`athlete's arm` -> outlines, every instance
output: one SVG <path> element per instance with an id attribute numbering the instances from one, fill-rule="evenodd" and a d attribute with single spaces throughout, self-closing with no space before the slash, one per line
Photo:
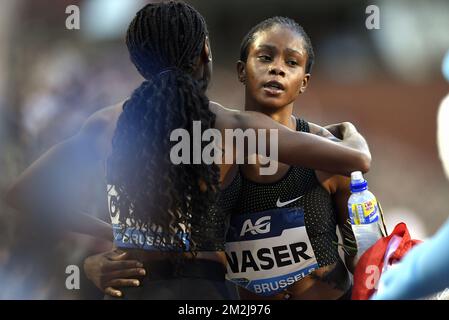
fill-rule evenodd
<path id="1" fill-rule="evenodd" d="M 341 129 L 342 131 L 344 125 L 340 123 L 339 124 L 335 124 L 324 127 L 322 127 L 313 123 L 309 122 L 308 121 L 310 133 L 323 137 L 335 142 L 341 142 L 342 138 Z"/>
<path id="2" fill-rule="evenodd" d="M 92 176 L 98 175 L 98 171 L 102 168 L 101 163 L 105 158 L 108 151 L 108 145 L 101 141 L 106 136 L 105 131 L 110 130 L 110 117 L 105 117 L 105 111 L 101 111 L 90 117 L 79 132 L 71 138 L 54 146 L 23 172 L 7 191 L 5 199 L 8 204 L 19 212 L 24 213 L 35 221 L 50 221 L 65 229 L 111 240 L 112 236 L 111 226 L 104 222 L 87 214 L 82 213 L 83 209 L 83 194 L 89 191 L 88 182 Z"/>
<path id="3" fill-rule="evenodd" d="M 240 112 L 237 116 L 236 128 L 249 129 L 278 129 L 278 158 L 280 162 L 293 165 L 297 165 L 342 175 L 350 176 L 351 172 L 356 171 L 368 172 L 371 162 L 371 155 L 367 144 L 364 138 L 360 135 L 352 124 L 348 123 L 343 123 L 341 128 L 343 139 L 340 143 L 333 142 L 328 139 L 311 134 L 292 130 L 278 123 L 262 113 L 256 112 Z"/>
<path id="4" fill-rule="evenodd" d="M 332 183 L 335 187 L 335 191 L 332 195 L 332 198 L 337 215 L 337 222 L 342 238 L 345 256 L 345 263 L 348 270 L 352 273 L 354 273 L 355 267 L 357 262 L 356 257 L 357 250 L 356 248 L 355 239 L 349 219 L 347 203 L 351 194 L 350 187 L 350 178 L 338 175 L 334 175 L 332 178 Z"/>
<path id="5" fill-rule="evenodd" d="M 345 263 L 348 270 L 353 274 L 356 264 L 356 250 L 355 239 L 349 219 L 347 204 L 351 194 L 350 187 L 350 178 L 339 175 L 333 175 L 323 172 L 316 172 L 319 178 L 327 187 L 329 189 L 337 216 L 337 224 L 341 234 L 343 243 Z M 324 137 L 331 140 L 339 141 L 341 140 L 335 137 L 341 135 L 341 125 L 339 124 L 331 125 L 324 128 L 318 125 L 309 122 L 310 133 Z"/>

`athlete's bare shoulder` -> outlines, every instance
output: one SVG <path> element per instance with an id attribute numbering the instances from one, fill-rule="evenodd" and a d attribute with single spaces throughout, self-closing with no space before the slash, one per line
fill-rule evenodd
<path id="1" fill-rule="evenodd" d="M 87 131 L 87 133 L 91 133 L 100 132 L 108 129 L 111 127 L 115 128 L 118 118 L 122 111 L 122 107 L 124 102 L 120 102 L 120 103 L 110 106 L 101 109 L 92 114 L 85 122 L 81 130 Z"/>
<path id="2" fill-rule="evenodd" d="M 117 121 L 123 109 L 123 105 L 126 100 L 119 103 L 101 109 L 92 114 L 84 123 L 81 129 L 79 134 L 81 138 L 90 140 L 94 142 L 101 153 L 106 154 L 109 152 L 113 135 L 116 127 Z"/>

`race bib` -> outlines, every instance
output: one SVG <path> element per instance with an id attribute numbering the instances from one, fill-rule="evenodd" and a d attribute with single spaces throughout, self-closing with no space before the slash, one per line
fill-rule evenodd
<path id="1" fill-rule="evenodd" d="M 304 219 L 304 211 L 300 208 L 283 208 L 270 210 L 263 212 L 232 216 L 228 232 L 226 246 L 227 270 L 227 278 L 234 283 L 262 296 L 269 296 L 280 292 L 289 286 L 305 277 L 319 267 L 305 228 Z"/>
<path id="2" fill-rule="evenodd" d="M 163 237 L 162 230 L 148 230 L 144 228 L 139 228 L 130 225 L 130 219 L 126 218 L 126 223 L 120 223 L 120 211 L 118 207 L 118 195 L 113 185 L 107 185 L 108 199 L 108 205 L 113 231 L 114 243 L 116 247 L 123 248 L 136 248 L 151 251 L 179 251 L 179 239 L 181 239 L 184 245 L 185 251 L 189 251 L 190 247 L 189 234 L 182 232 L 178 232 L 176 241 L 167 242 L 167 236 Z"/>

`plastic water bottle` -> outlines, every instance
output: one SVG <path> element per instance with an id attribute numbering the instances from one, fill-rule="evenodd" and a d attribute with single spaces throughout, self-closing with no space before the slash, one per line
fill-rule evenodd
<path id="1" fill-rule="evenodd" d="M 379 239 L 383 236 L 382 235 L 379 225 L 379 207 L 376 198 L 368 189 L 368 184 L 359 170 L 351 173 L 351 195 L 348 201 L 348 210 L 353 232 L 357 243 L 358 258 Z"/>

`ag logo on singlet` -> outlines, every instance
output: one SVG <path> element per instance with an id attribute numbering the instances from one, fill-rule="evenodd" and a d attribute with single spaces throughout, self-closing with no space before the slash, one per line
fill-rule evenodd
<path id="1" fill-rule="evenodd" d="M 258 212 L 236 215 L 231 218 L 226 244 L 227 278 L 237 284 L 257 294 L 269 296 L 277 293 L 308 275 L 314 270 L 318 268 L 318 264 L 306 228 L 304 220 L 304 210 L 300 208 L 290 208 L 284 207 Z"/>
<path id="2" fill-rule="evenodd" d="M 245 220 L 242 227 L 240 235 L 242 237 L 248 232 L 249 232 L 253 235 L 260 234 L 265 234 L 270 232 L 270 227 L 271 223 L 270 222 L 271 216 L 264 216 L 255 221 L 255 222 L 254 226 L 250 218 L 246 220 Z"/>

